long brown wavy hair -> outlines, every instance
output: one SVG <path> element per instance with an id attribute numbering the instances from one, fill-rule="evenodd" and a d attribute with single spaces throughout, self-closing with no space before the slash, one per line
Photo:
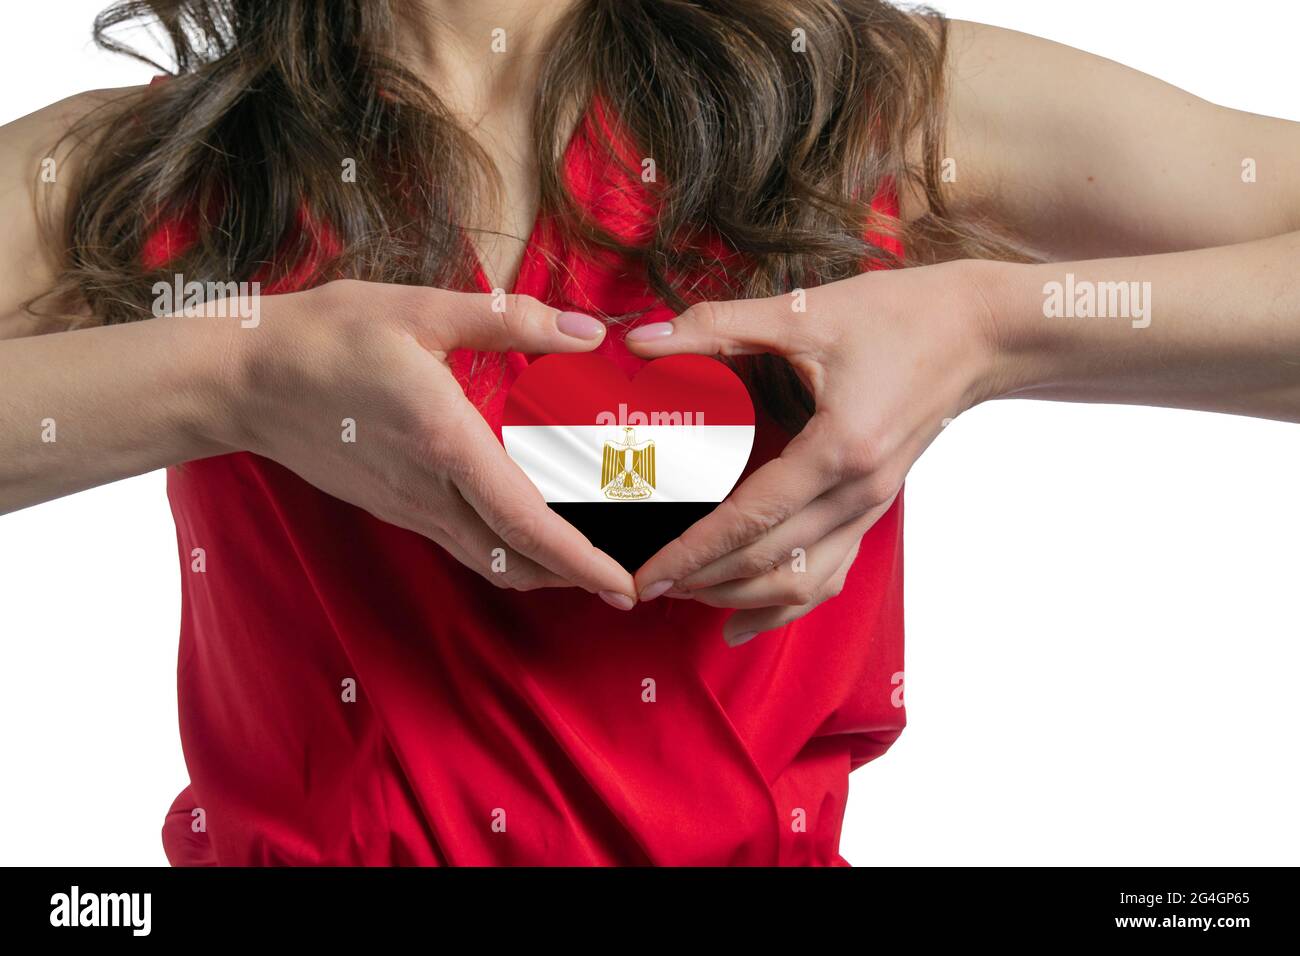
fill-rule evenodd
<path id="1" fill-rule="evenodd" d="M 933 11 L 910 13 L 881 0 L 578 0 L 555 30 L 536 95 L 534 120 L 542 209 L 559 223 L 567 241 L 615 251 L 640 268 L 665 302 L 679 310 L 699 296 L 688 278 L 716 264 L 702 261 L 698 236 L 715 234 L 734 252 L 724 271 L 727 294 L 735 298 L 767 296 L 852 276 L 870 259 L 893 265 L 895 255 L 865 239 L 868 229 L 901 239 L 912 262 L 967 256 L 1006 257 L 1011 253 L 990 227 L 952 216 L 945 202 L 940 173 L 946 25 Z M 149 317 L 153 283 L 179 273 L 223 282 L 281 273 L 312 258 L 316 236 L 298 218 L 304 204 L 339 239 L 337 255 L 314 261 L 307 285 L 338 277 L 455 288 L 469 287 L 465 197 L 497 195 L 492 161 L 431 89 L 397 56 L 399 31 L 419 0 L 123 0 L 98 16 L 93 33 L 99 46 L 139 58 L 174 76 L 88 116 L 70 135 L 87 148 L 62 221 L 49 224 L 65 267 L 48 302 L 78 303 L 105 324 Z M 583 113 L 598 96 L 644 156 L 656 157 L 658 216 L 647 236 L 631 242 L 600 229 L 567 193 L 560 163 L 575 118 Z M 793 429 L 811 412 L 808 396 L 783 361 L 756 357 L 745 370 L 767 408 Z M 146 268 L 143 245 L 161 217 L 191 215 L 197 235 L 164 273 Z M 924 198 L 925 214 L 907 224 L 872 212 L 870 199 L 888 184 Z M 139 20 L 162 30 L 172 64 L 159 64 L 116 38 L 117 28 Z M 345 157 L 370 174 L 345 183 L 339 169 Z"/>

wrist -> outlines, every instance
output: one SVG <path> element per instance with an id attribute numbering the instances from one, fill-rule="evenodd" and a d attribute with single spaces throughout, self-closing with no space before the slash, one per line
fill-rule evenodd
<path id="1" fill-rule="evenodd" d="M 959 263 L 964 271 L 972 307 L 976 311 L 979 340 L 985 359 L 979 389 L 982 400 L 1008 397 L 1046 383 L 1051 378 L 1045 360 L 1051 353 L 1050 343 L 1043 342 L 1045 331 L 1041 318 L 1041 279 L 1036 265 L 983 260 L 966 260 Z"/>
<path id="2" fill-rule="evenodd" d="M 154 321 L 174 323 L 173 334 L 185 341 L 190 369 L 187 379 L 190 395 L 187 413 L 182 425 L 196 452 L 192 459 L 251 449 L 251 434 L 248 425 L 247 402 L 256 354 L 267 338 L 258 327 L 244 324 L 236 317 L 194 316 L 173 316 Z"/>

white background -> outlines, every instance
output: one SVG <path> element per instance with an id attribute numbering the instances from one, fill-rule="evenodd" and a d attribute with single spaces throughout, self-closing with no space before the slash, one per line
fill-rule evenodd
<path id="1" fill-rule="evenodd" d="M 953 424 L 913 471 L 907 494 L 908 729 L 891 753 L 855 774 L 841 851 L 855 864 L 1300 864 L 1296 755 L 1300 560 L 1300 430 L 1293 426 L 1174 411 L 1008 402 L 981 407 Z M 179 603 L 174 537 L 160 472 L 0 518 L 0 649 L 4 661 L 0 713 L 0 863 L 160 865 L 162 815 L 187 778 L 179 750 L 174 679 Z M 1290 0 L 1232 5 L 1122 0 L 953 0 L 939 5 L 948 15 L 1017 28 L 1109 56 L 1228 106 L 1300 120 L 1300 69 L 1294 48 L 1300 17 Z M 62 0 L 41 4 L 6 4 L 0 40 L 0 122 L 84 89 L 144 82 L 150 70 L 96 52 L 87 41 L 96 0 Z"/>

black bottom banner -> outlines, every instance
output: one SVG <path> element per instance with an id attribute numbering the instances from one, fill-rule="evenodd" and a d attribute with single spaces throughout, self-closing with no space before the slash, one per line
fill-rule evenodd
<path id="1" fill-rule="evenodd" d="M 706 942 L 776 944 L 775 934 L 795 935 L 803 949 L 842 946 L 848 933 L 865 949 L 888 940 L 1010 942 L 1129 940 L 1180 946 L 1197 940 L 1234 951 L 1251 942 L 1291 937 L 1296 924 L 1295 869 L 860 869 L 781 871 L 763 869 L 611 870 L 548 869 L 456 870 L 253 869 L 210 870 L 74 869 L 8 870 L 0 912 L 11 936 L 90 943 L 159 940 L 203 944 L 290 941 L 296 944 L 422 939 L 429 951 L 470 942 L 501 944 L 512 935 L 535 945 L 577 942 L 585 937 L 615 943 L 605 929 L 618 928 L 628 944 L 680 945 L 688 933 L 694 947 Z"/>

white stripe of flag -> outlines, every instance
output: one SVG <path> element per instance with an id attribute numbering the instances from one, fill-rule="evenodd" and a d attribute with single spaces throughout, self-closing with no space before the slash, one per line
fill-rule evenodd
<path id="1" fill-rule="evenodd" d="M 747 463 L 754 436 L 753 425 L 678 425 L 635 427 L 635 442 L 655 441 L 656 486 L 653 494 L 639 503 L 719 502 L 729 493 Z M 502 426 L 502 440 L 509 455 L 533 481 L 547 502 L 605 502 L 600 477 L 604 444 L 607 439 L 622 444 L 623 428 L 604 425 Z"/>

